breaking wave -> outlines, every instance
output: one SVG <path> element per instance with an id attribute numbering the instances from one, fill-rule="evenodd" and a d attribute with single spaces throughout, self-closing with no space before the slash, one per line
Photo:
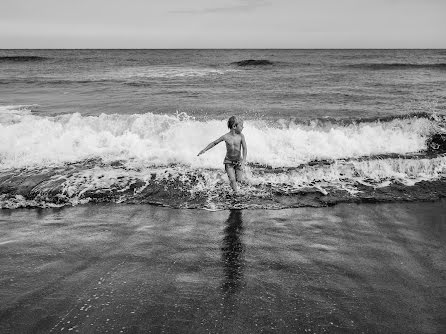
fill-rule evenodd
<path id="1" fill-rule="evenodd" d="M 301 206 L 322 206 L 348 201 L 382 201 L 434 199 L 445 196 L 446 152 L 442 145 L 428 147 L 434 138 L 443 138 L 445 121 L 442 117 L 433 115 L 416 115 L 404 118 L 348 123 L 320 123 L 304 124 L 281 120 L 274 122 L 246 119 L 244 131 L 248 146 L 247 184 L 242 187 L 242 195 L 237 199 L 233 198 L 223 169 L 224 145 L 219 145 L 200 157 L 195 156 L 201 149 L 226 131 L 226 120 L 197 120 L 183 113 L 174 115 L 161 115 L 152 113 L 129 115 L 119 114 L 92 116 L 77 114 L 43 117 L 32 113 L 29 106 L 0 107 L 0 208 L 60 206 L 91 202 L 148 203 L 175 207 L 221 209 L 233 207 L 258 208 L 279 208 Z"/>

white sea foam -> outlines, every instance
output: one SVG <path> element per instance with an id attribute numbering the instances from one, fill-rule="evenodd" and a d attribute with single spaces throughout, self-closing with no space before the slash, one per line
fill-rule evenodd
<path id="1" fill-rule="evenodd" d="M 153 196 L 151 201 L 157 201 L 157 190 L 152 188 L 158 183 L 172 194 L 184 191 L 188 193 L 183 203 L 187 208 L 187 201 L 197 198 L 206 198 L 211 206 L 213 199 L 220 201 L 222 194 L 231 193 L 228 181 L 223 169 L 196 169 L 182 166 L 168 167 L 148 167 L 137 169 L 129 169 L 122 166 L 86 166 L 79 164 L 73 167 L 54 169 L 55 173 L 37 184 L 32 190 L 31 202 L 19 196 L 0 196 L 0 207 L 41 206 L 70 204 L 75 205 L 103 198 L 107 201 L 124 202 L 129 200 L 144 201 L 145 196 Z M 432 159 L 424 158 L 393 158 L 357 161 L 344 161 L 340 160 L 328 165 L 321 164 L 280 172 L 263 169 L 247 167 L 247 182 L 241 188 L 242 194 L 261 199 L 271 197 L 271 191 L 286 194 L 312 192 L 318 192 L 324 195 L 330 194 L 334 190 L 344 190 L 354 196 L 362 192 L 361 185 L 371 188 L 382 188 L 396 182 L 410 187 L 421 181 L 432 181 L 444 178 L 446 174 L 446 156 L 442 155 Z M 25 179 L 29 176 L 41 174 L 46 168 L 39 170 L 27 170 L 16 177 Z M 48 193 L 52 199 L 47 200 Z"/>
<path id="2" fill-rule="evenodd" d="M 199 67 L 161 66 L 137 66 L 133 67 L 126 67 L 119 69 L 115 69 L 111 71 L 98 74 L 89 74 L 86 79 L 98 80 L 102 80 L 106 79 L 111 80 L 126 80 L 133 79 L 156 78 L 179 78 L 183 77 L 187 78 L 192 77 L 200 77 L 212 75 L 222 75 L 229 71 L 237 71 L 233 69 L 222 69 Z"/>
<path id="3" fill-rule="evenodd" d="M 150 113 L 130 115 L 119 114 L 92 116 L 83 116 L 77 113 L 53 117 L 42 117 L 30 113 L 28 109 L 15 109 L 11 107 L 1 107 L 0 112 L 0 167 L 7 168 L 29 166 L 50 165 L 78 161 L 91 158 L 100 158 L 106 162 L 122 160 L 129 166 L 134 167 L 150 165 L 167 165 L 177 163 L 193 167 L 221 168 L 225 150 L 224 144 L 220 144 L 200 157 L 195 156 L 201 149 L 227 131 L 226 120 L 197 121 L 185 115 L 159 115 Z M 422 117 L 381 122 L 365 123 L 355 125 L 324 127 L 297 125 L 285 128 L 270 127 L 266 122 L 246 120 L 244 132 L 248 147 L 248 161 L 275 167 L 286 166 L 297 166 L 313 160 L 346 158 L 389 153 L 397 153 L 402 154 L 426 149 L 426 140 L 435 127 L 435 122 Z"/>
<path id="4" fill-rule="evenodd" d="M 36 105 L 9 105 L 5 106 L 0 106 L 0 124 L 6 124 L 11 123 L 20 122 L 24 115 L 31 115 L 31 111 L 33 107 L 36 107 Z"/>
<path id="5" fill-rule="evenodd" d="M 370 186 L 377 188 L 387 185 L 388 181 L 397 181 L 408 186 L 415 184 L 415 182 L 436 180 L 446 176 L 446 156 L 438 156 L 440 157 L 430 159 L 424 158 L 414 158 L 410 159 L 396 158 L 376 159 L 360 161 L 337 161 L 331 164 L 327 165 L 306 166 L 300 169 L 279 173 L 248 174 L 249 181 L 254 184 L 261 184 L 284 185 L 299 188 L 317 185 L 336 187 L 341 188 L 348 187 L 358 182 Z"/>

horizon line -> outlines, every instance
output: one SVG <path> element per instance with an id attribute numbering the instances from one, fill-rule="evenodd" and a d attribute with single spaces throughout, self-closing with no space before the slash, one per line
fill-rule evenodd
<path id="1" fill-rule="evenodd" d="M 446 47 L 436 48 L 421 48 L 413 47 L 403 48 L 399 47 L 395 48 L 365 48 L 361 47 L 355 48 L 348 47 L 342 48 L 326 48 L 320 47 L 322 48 L 0 48 L 0 50 L 446 50 Z"/>

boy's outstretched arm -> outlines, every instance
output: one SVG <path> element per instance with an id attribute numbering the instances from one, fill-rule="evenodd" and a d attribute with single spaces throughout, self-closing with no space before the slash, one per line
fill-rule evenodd
<path id="1" fill-rule="evenodd" d="M 204 153 L 208 150 L 213 147 L 219 143 L 224 140 L 224 136 L 223 136 L 219 138 L 207 145 L 204 149 L 200 151 L 197 155 L 198 156 Z"/>

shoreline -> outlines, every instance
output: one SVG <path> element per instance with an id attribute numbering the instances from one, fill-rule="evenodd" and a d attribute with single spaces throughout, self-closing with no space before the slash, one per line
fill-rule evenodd
<path id="1" fill-rule="evenodd" d="M 294 187 L 292 183 L 268 182 L 268 178 L 261 183 L 256 183 L 263 175 L 267 175 L 266 171 L 259 170 L 254 181 L 244 186 L 240 196 L 234 198 L 222 170 L 185 170 L 180 167 L 174 167 L 159 170 L 135 171 L 133 175 L 123 167 L 112 164 L 106 168 L 95 170 L 94 160 L 61 166 L 53 169 L 44 168 L 13 170 L 0 174 L 0 208 L 5 209 L 58 207 L 100 203 L 121 204 L 160 205 L 173 208 L 222 210 L 231 209 L 280 209 L 306 207 L 328 207 L 344 203 L 393 203 L 427 201 L 437 201 L 446 198 L 446 178 L 441 177 L 430 180 L 409 180 L 414 184 L 406 184 L 400 179 L 390 179 L 377 184 L 366 178 L 356 180 L 354 176 L 355 169 L 348 166 L 339 167 L 339 176 L 332 181 L 322 178 L 301 186 Z M 442 168 L 444 155 L 440 155 L 432 169 Z M 279 176 L 292 180 L 299 173 L 291 171 Z M 344 175 L 347 171 L 353 174 L 349 182 L 345 182 Z M 331 167 L 326 170 L 319 170 L 330 177 Z M 407 173 L 411 174 L 412 165 L 407 166 Z M 418 167 L 422 173 L 424 166 L 421 162 Z M 376 165 L 378 169 L 391 167 Z M 374 169 L 371 167 L 365 166 L 365 170 Z M 208 182 L 209 178 L 216 182 Z"/>

